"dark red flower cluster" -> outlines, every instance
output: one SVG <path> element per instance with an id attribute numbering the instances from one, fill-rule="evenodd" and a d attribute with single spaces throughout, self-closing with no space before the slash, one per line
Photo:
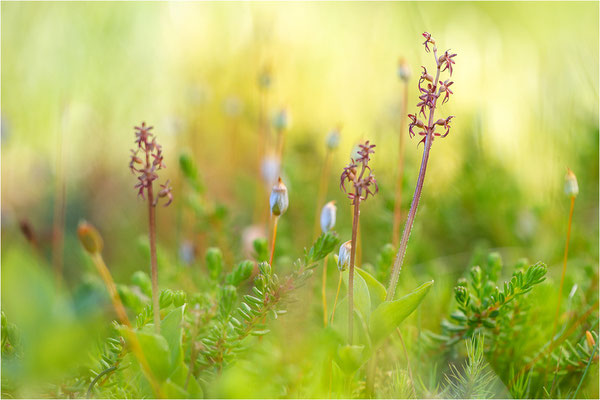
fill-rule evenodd
<path id="1" fill-rule="evenodd" d="M 156 138 L 151 132 L 153 126 L 147 126 L 145 122 L 142 122 L 141 126 L 134 127 L 136 139 L 137 148 L 131 150 L 131 157 L 129 167 L 133 174 L 137 174 L 138 183 L 134 186 L 138 191 L 138 195 L 145 199 L 145 192 L 151 199 L 153 182 L 158 178 L 157 171 L 165 167 L 163 154 L 161 145 L 157 143 Z M 153 202 L 154 207 L 157 203 L 159 198 L 167 198 L 168 202 L 164 205 L 167 206 L 173 201 L 172 189 L 169 185 L 169 179 L 164 185 L 160 185 L 161 189 Z M 137 155 L 141 152 L 142 157 Z"/>
<path id="2" fill-rule="evenodd" d="M 369 195 L 374 196 L 378 191 L 378 185 L 371 169 L 368 164 L 370 160 L 370 154 L 373 154 L 375 145 L 367 141 L 363 144 L 359 144 L 358 157 L 356 161 L 351 158 L 351 162 L 344 168 L 340 178 L 340 188 L 346 192 L 353 205 L 358 201 L 363 201 L 367 199 Z M 355 191 L 348 193 L 345 186 L 346 181 L 352 183 Z M 360 164 L 360 174 L 358 171 Z M 371 189 L 374 185 L 374 191 Z M 367 176 L 364 175 L 368 172 Z"/>
<path id="3" fill-rule="evenodd" d="M 451 54 L 448 49 L 442 56 L 438 57 L 437 52 L 436 42 L 428 32 L 422 33 L 426 40 L 424 44 L 426 52 L 430 51 L 429 45 L 432 45 L 437 69 L 435 78 L 427 70 L 424 66 L 418 83 L 419 95 L 419 102 L 416 104 L 420 111 L 416 114 L 409 114 L 408 116 L 411 121 L 409 125 L 409 134 L 411 137 L 415 136 L 414 127 L 421 129 L 417 134 L 424 137 L 419 143 L 425 143 L 428 135 L 433 142 L 434 137 L 445 137 L 449 134 L 450 127 L 449 123 L 453 116 L 443 119 L 439 119 L 434 123 L 434 116 L 437 104 L 437 100 L 443 95 L 442 104 L 446 103 L 454 92 L 449 88 L 454 82 L 447 79 L 443 81 L 440 80 L 440 73 L 447 70 L 450 76 L 452 76 L 454 62 L 453 58 L 458 54 Z M 436 126 L 441 126 L 446 130 L 443 134 L 435 131 Z M 427 120 L 427 124 L 417 118 L 421 115 Z M 422 84 L 427 81 L 426 87 Z"/>

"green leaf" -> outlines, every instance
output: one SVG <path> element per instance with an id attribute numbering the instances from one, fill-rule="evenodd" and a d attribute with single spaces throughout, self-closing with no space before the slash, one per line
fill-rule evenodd
<path id="1" fill-rule="evenodd" d="M 355 267 L 354 276 L 354 305 L 361 313 L 366 320 L 368 320 L 371 313 L 371 300 L 369 290 L 367 284 L 361 275 L 357 272 Z M 349 272 L 347 273 L 343 273 L 343 279 L 347 289 L 348 287 Z"/>
<path id="2" fill-rule="evenodd" d="M 170 365 L 173 366 L 177 365 L 180 360 L 183 359 L 182 340 L 182 323 L 184 308 L 186 306 L 181 306 L 170 312 L 161 322 L 161 334 L 167 342 L 170 353 Z"/>
<path id="3" fill-rule="evenodd" d="M 182 397 L 185 398 L 203 398 L 203 393 L 202 389 L 193 375 L 188 376 L 189 370 L 188 366 L 181 360 L 178 364 L 173 373 L 169 377 L 165 385 L 164 391 L 167 398 L 175 398 L 181 396 L 181 390 L 185 393 Z M 186 381 L 187 383 L 187 389 L 186 386 Z"/>
<path id="4" fill-rule="evenodd" d="M 148 331 L 137 331 L 136 333 L 139 344 L 150 368 L 156 379 L 162 382 L 170 375 L 171 368 L 169 346 L 166 339 L 162 336 Z M 123 335 L 127 338 L 129 335 Z"/>
<path id="5" fill-rule="evenodd" d="M 369 323 L 369 330 L 371 338 L 374 349 L 380 341 L 386 337 L 407 317 L 414 311 L 424 298 L 433 284 L 433 280 L 423 284 L 413 291 L 397 300 L 382 302 L 372 313 Z"/>
<path id="6" fill-rule="evenodd" d="M 340 345 L 337 350 L 335 360 L 341 370 L 347 374 L 351 374 L 360 368 L 365 361 L 364 352 L 365 347 L 361 345 Z"/>
<path id="7" fill-rule="evenodd" d="M 360 268 L 356 268 L 356 270 L 365 281 L 368 287 L 369 291 L 371 295 L 372 307 L 377 307 L 381 302 L 385 301 L 386 296 L 387 292 L 383 284 L 381 283 L 374 277 L 366 271 Z"/>

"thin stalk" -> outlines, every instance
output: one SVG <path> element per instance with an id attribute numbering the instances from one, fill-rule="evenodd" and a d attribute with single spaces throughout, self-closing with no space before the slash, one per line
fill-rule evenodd
<path id="1" fill-rule="evenodd" d="M 426 172 L 429 155 L 433 139 L 433 120 L 437 99 L 429 111 L 428 131 L 425 142 L 422 161 L 415 191 L 407 219 L 402 236 L 399 248 L 395 259 L 387 292 L 386 300 L 390 302 L 394 297 L 399 276 L 405 255 L 408 242 L 413 225 L 421 195 Z M 434 85 L 437 88 L 440 72 L 440 67 L 438 64 Z M 434 50 L 435 57 L 437 62 L 437 55 Z M 440 92 L 438 88 L 438 97 Z"/>
<path id="2" fill-rule="evenodd" d="M 151 268 L 152 295 L 154 318 L 155 331 L 160 334 L 160 312 L 159 295 L 157 263 L 156 248 L 155 208 L 153 204 L 154 200 L 153 195 L 153 186 L 151 183 L 148 188 L 148 200 L 149 222 L 149 240 L 150 246 Z"/>
<path id="3" fill-rule="evenodd" d="M 273 228 L 272 242 L 271 247 L 270 258 L 269 263 L 272 267 L 273 262 L 274 252 L 276 240 L 277 232 L 277 228 L 279 216 L 275 216 Z"/>
<path id="4" fill-rule="evenodd" d="M 322 295 L 323 313 L 324 325 L 326 328 L 327 324 L 328 317 L 327 306 L 326 287 L 327 277 L 327 273 L 328 259 L 329 255 L 327 255 L 324 260 L 323 264 L 322 283 L 322 290 L 321 288 Z"/>
<path id="5" fill-rule="evenodd" d="M 331 324 L 333 324 L 334 318 L 335 313 L 338 299 L 341 287 L 342 279 L 342 274 L 340 271 L 337 289 L 333 307 L 332 309 L 332 313 L 330 321 Z"/>
<path id="6" fill-rule="evenodd" d="M 61 283 L 62 279 L 64 242 L 64 232 L 66 205 L 66 195 L 63 142 L 63 137 L 64 127 L 62 127 L 57 137 L 57 147 L 56 172 L 57 176 L 56 185 L 56 194 L 54 206 L 52 244 L 52 262 L 55 278 L 57 285 Z"/>
<path id="7" fill-rule="evenodd" d="M 404 82 L 403 95 L 403 99 L 401 111 L 401 120 L 399 132 L 398 164 L 395 197 L 394 208 L 393 231 L 393 238 L 392 242 L 395 248 L 397 247 L 400 239 L 401 206 L 403 174 L 404 170 L 404 128 L 406 124 L 406 113 L 408 98 L 408 84 Z"/>
<path id="8" fill-rule="evenodd" d="M 569 243 L 572 223 L 572 219 L 574 210 L 575 196 L 571 196 L 570 208 L 569 215 L 565 248 L 564 254 L 563 265 L 560 284 L 559 288 L 558 301 L 556 310 L 554 323 L 552 337 L 553 341 L 556 334 L 560 312 L 560 308 L 561 304 L 563 288 L 567 265 Z"/>
<path id="9" fill-rule="evenodd" d="M 112 276 L 105 263 L 101 254 L 97 252 L 91 254 L 91 258 L 106 286 L 118 318 L 121 324 L 126 326 L 127 335 L 131 345 L 131 349 L 134 355 L 140 364 L 156 394 L 160 398 L 165 398 L 153 374 L 142 350 L 136 335 L 133 331 L 133 329 L 117 290 Z"/>
<path id="10" fill-rule="evenodd" d="M 348 292 L 348 340 L 349 344 L 353 344 L 353 321 L 354 299 L 353 293 L 354 279 L 354 268 L 356 247 L 358 227 L 358 223 L 360 212 L 359 208 L 360 204 L 360 198 L 358 189 L 355 189 L 354 205 L 353 224 L 352 233 L 351 252 L 349 269 Z"/>

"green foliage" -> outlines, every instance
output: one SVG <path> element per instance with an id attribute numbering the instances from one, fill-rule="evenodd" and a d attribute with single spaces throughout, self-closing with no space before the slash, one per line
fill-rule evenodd
<path id="1" fill-rule="evenodd" d="M 482 335 L 478 335 L 466 340 L 467 359 L 461 372 L 455 365 L 451 364 L 451 370 L 449 375 L 445 375 L 447 384 L 443 392 L 444 397 L 456 399 L 475 399 L 490 398 L 494 397 L 493 385 L 495 376 L 487 363 L 484 359 L 484 339 Z"/>
<path id="2" fill-rule="evenodd" d="M 264 238 L 258 238 L 253 241 L 253 246 L 255 253 L 255 259 L 259 262 L 264 262 L 269 260 L 269 249 L 267 240 Z"/>
<path id="3" fill-rule="evenodd" d="M 433 284 L 433 280 L 423 284 L 413 291 L 397 300 L 387 301 L 382 302 L 372 313 L 369 323 L 369 330 L 374 347 L 392 332 L 407 317 L 414 311 L 423 300 L 426 295 Z"/>
<path id="4" fill-rule="evenodd" d="M 518 265 L 510 280 L 503 283 L 502 289 L 499 289 L 496 282 L 502 269 L 502 261 L 498 253 L 491 253 L 484 267 L 476 266 L 472 267 L 469 274 L 469 281 L 463 279 L 459 280 L 458 284 L 454 289 L 454 296 L 458 309 L 450 314 L 451 322 L 445 319 L 442 323 L 442 327 L 446 336 L 436 336 L 435 339 L 444 341 L 447 346 L 451 346 L 461 340 L 471 337 L 480 329 L 496 329 L 499 319 L 512 318 L 508 313 L 513 310 L 514 300 L 528 293 L 537 285 L 544 281 L 547 270 L 546 266 L 541 263 L 534 264 L 523 271 L 521 263 Z"/>
<path id="5" fill-rule="evenodd" d="M 205 258 L 206 260 L 206 266 L 209 272 L 210 279 L 217 280 L 219 277 L 223 269 L 223 257 L 222 253 L 220 249 L 215 247 L 210 247 L 212 248 L 207 249 Z"/>
<path id="6" fill-rule="evenodd" d="M 254 267 L 254 262 L 247 260 L 245 260 L 235 266 L 231 273 L 226 275 L 225 279 L 225 283 L 230 284 L 228 285 L 238 286 L 248 279 L 251 275 Z"/>

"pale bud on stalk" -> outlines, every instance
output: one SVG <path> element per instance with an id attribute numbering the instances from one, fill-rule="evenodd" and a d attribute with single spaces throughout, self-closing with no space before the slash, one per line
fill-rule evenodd
<path id="1" fill-rule="evenodd" d="M 286 129 L 290 124 L 290 118 L 289 114 L 285 108 L 283 108 L 276 113 L 273 119 L 273 124 L 274 128 L 278 131 L 282 131 Z"/>
<path id="2" fill-rule="evenodd" d="M 575 175 L 572 170 L 568 169 L 567 168 L 567 173 L 565 177 L 565 183 L 564 190 L 566 195 L 570 197 L 575 197 L 578 195 L 579 191 L 577 179 Z"/>
<path id="3" fill-rule="evenodd" d="M 335 201 L 329 201 L 322 209 L 320 220 L 322 232 L 326 233 L 334 227 L 336 222 L 336 210 Z"/>
<path id="4" fill-rule="evenodd" d="M 338 269 L 341 271 L 345 271 L 349 266 L 351 257 L 352 241 L 350 240 L 341 245 L 339 250 L 338 261 Z"/>
<path id="5" fill-rule="evenodd" d="M 288 193 L 287 188 L 280 178 L 279 178 L 278 182 L 272 189 L 270 197 L 270 203 L 271 213 L 275 216 L 279 216 L 285 213 L 288 207 L 289 203 Z"/>
<path id="6" fill-rule="evenodd" d="M 397 71 L 398 77 L 403 81 L 407 83 L 411 76 L 411 70 L 408 64 L 404 58 L 400 58 L 398 65 Z"/>
<path id="7" fill-rule="evenodd" d="M 326 145 L 329 150 L 333 150 L 337 148 L 339 146 L 340 138 L 340 134 L 339 129 L 333 129 L 328 135 L 326 139 Z"/>

